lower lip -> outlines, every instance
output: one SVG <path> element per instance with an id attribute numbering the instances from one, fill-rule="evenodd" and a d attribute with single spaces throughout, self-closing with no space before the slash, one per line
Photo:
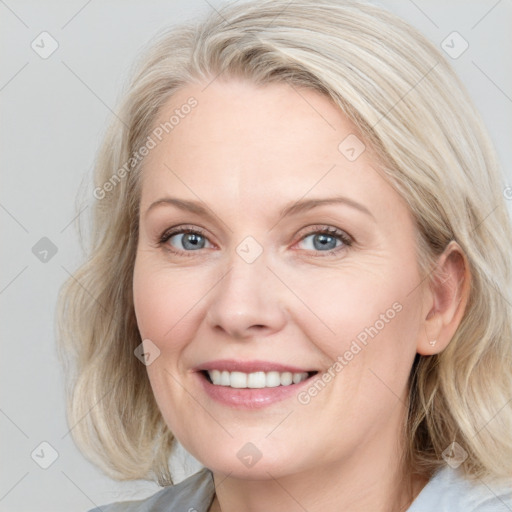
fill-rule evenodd
<path id="1" fill-rule="evenodd" d="M 197 372 L 198 377 L 204 389 L 208 396 L 220 403 L 234 408 L 249 409 L 262 408 L 296 395 L 302 387 L 309 384 L 312 379 L 312 376 L 299 383 L 286 386 L 280 386 L 269 388 L 234 388 L 227 386 L 213 385 L 201 372 Z"/>

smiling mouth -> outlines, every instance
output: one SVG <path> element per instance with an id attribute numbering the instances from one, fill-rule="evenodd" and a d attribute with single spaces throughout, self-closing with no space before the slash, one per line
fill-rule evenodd
<path id="1" fill-rule="evenodd" d="M 248 373 L 237 371 L 230 372 L 225 370 L 223 371 L 222 370 L 202 370 L 201 372 L 208 382 L 216 386 L 221 386 L 239 389 L 252 389 L 273 388 L 281 386 L 289 386 L 298 384 L 312 377 L 318 373 L 317 371 L 305 372 L 281 372 L 275 371 L 263 372 L 263 371 Z"/>

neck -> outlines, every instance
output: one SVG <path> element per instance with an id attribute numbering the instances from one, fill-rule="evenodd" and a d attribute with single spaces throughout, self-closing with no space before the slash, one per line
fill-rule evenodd
<path id="1" fill-rule="evenodd" d="M 242 481 L 214 473 L 214 479 L 217 492 L 209 512 L 233 512 L 241 510 L 249 512 L 276 512 L 284 510 L 291 512 L 336 512 L 340 511 L 353 512 L 405 512 L 427 482 L 427 479 L 415 478 L 401 479 L 398 484 L 389 471 L 382 472 L 381 478 L 370 482 L 365 477 L 363 481 L 348 480 L 342 476 L 331 473 L 324 475 L 319 471 L 306 479 L 300 474 L 289 477 L 264 481 Z"/>
<path id="2" fill-rule="evenodd" d="M 275 512 L 285 510 L 289 512 L 369 512 L 405 512 L 429 479 L 412 476 L 402 462 L 401 452 L 397 449 L 402 443 L 395 443 L 384 444 L 377 434 L 375 439 L 368 442 L 342 461 L 337 460 L 327 464 L 318 465 L 293 474 L 273 477 L 271 469 L 265 473 L 269 478 L 254 480 L 250 480 L 214 472 L 214 478 L 216 493 L 210 512 L 233 512 L 241 510 L 248 512 Z"/>

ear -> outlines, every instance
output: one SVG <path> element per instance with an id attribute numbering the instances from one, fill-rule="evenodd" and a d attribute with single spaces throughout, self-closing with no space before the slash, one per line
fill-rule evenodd
<path id="1" fill-rule="evenodd" d="M 422 355 L 431 355 L 439 353 L 447 347 L 460 323 L 463 317 L 469 297 L 471 276 L 466 256 L 457 242 L 451 241 L 438 259 L 436 267 L 433 272 L 433 277 L 426 291 L 425 300 L 424 334 L 419 336 L 417 352 Z"/>

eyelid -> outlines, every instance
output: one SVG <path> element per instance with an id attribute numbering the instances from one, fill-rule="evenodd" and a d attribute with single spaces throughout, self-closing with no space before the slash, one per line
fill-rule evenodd
<path id="1" fill-rule="evenodd" d="M 298 249 L 298 250 L 307 252 L 314 257 L 321 257 L 347 250 L 350 247 L 355 243 L 355 238 L 345 231 L 333 226 L 319 224 L 321 225 L 313 225 L 306 228 L 306 233 L 302 229 L 299 233 L 299 240 L 293 245 L 295 246 L 309 236 L 316 234 L 326 234 L 330 236 L 333 236 L 342 242 L 342 245 L 335 248 L 323 251 L 317 251 Z"/>
<path id="2" fill-rule="evenodd" d="M 198 226 L 194 225 L 188 225 L 180 225 L 174 226 L 165 230 L 159 237 L 159 242 L 164 243 L 171 237 L 178 234 L 187 233 L 195 233 L 201 235 L 209 240 L 206 234 L 206 230 Z"/>
<path id="3" fill-rule="evenodd" d="M 188 257 L 201 255 L 202 251 L 201 249 L 194 251 L 181 250 L 174 247 L 167 243 L 171 237 L 188 233 L 194 233 L 199 235 L 206 239 L 210 244 L 215 245 L 206 234 L 206 230 L 195 225 L 178 225 L 167 229 L 158 237 L 156 246 L 170 252 L 175 255 Z"/>
<path id="4" fill-rule="evenodd" d="M 317 233 L 325 233 L 338 236 L 346 241 L 351 243 L 354 242 L 354 238 L 350 234 L 343 230 L 339 228 L 332 226 L 324 224 L 318 224 L 314 225 L 311 225 L 305 228 L 304 227 L 305 233 L 302 229 L 298 234 L 301 235 L 301 240 L 306 236 Z"/>
<path id="5" fill-rule="evenodd" d="M 335 237 L 342 242 L 341 246 L 326 251 L 302 250 L 315 256 L 323 256 L 345 250 L 353 244 L 355 240 L 352 236 L 345 231 L 333 226 L 319 224 L 307 226 L 300 231 L 293 238 L 300 237 L 294 244 L 295 246 L 309 236 L 316 234 L 325 234 Z M 167 243 L 172 236 L 189 233 L 195 233 L 205 238 L 210 244 L 215 245 L 206 234 L 206 230 L 195 225 L 178 225 L 167 229 L 158 237 L 157 246 L 161 246 L 166 245 L 165 249 L 177 255 L 192 256 L 196 256 L 202 252 L 201 249 L 189 251 L 177 249 Z"/>

